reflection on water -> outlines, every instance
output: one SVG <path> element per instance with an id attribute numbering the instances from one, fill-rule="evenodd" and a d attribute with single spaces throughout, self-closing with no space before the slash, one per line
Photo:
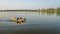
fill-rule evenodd
<path id="1" fill-rule="evenodd" d="M 48 12 L 41 12 L 41 14 L 53 15 L 59 16 L 60 16 L 59 13 L 60 15 L 60 12 L 56 11 L 58 12 L 53 12 L 55 11 L 51 12 L 50 11 Z"/>
<path id="2" fill-rule="evenodd" d="M 60 34 L 60 18 L 59 15 L 60 17 L 60 12 L 56 11 L 58 12 L 35 12 L 37 11 L 33 12 L 35 11 L 31 12 L 15 12 L 11 11 L 13 12 L 0 12 L 0 33 L 3 34 L 9 34 L 7 33 L 14 34 Z M 22 18 L 26 18 L 26 22 L 20 23 L 19 24 L 16 22 L 11 21 L 12 16 L 16 16 L 17 17 L 21 16 Z"/>
<path id="3" fill-rule="evenodd" d="M 50 16 L 52 16 L 52 18 L 56 16 L 60 16 L 60 12 L 57 11 L 57 12 L 55 12 L 53 11 L 53 12 L 50 12 L 50 11 L 49 12 L 44 12 L 42 11 L 40 12 L 38 11 L 38 12 L 35 11 L 35 12 L 34 11 L 31 11 L 31 12 L 0 12 L 0 21 L 2 21 L 2 22 L 13 22 L 11 21 L 12 16 L 16 16 L 17 17 L 21 16 L 22 18 L 27 18 L 26 22 L 32 22 L 33 21 L 33 25 L 35 20 L 38 20 L 38 23 L 40 19 L 43 21 L 43 18 L 46 18 L 47 17 L 48 20 Z M 30 24 L 30 23 L 26 23 L 26 24 Z M 45 20 L 45 19 L 44 19 Z M 32 23 L 31 24 L 32 24 Z"/>
<path id="4" fill-rule="evenodd" d="M 56 12 L 57 16 L 60 16 L 60 12 Z"/>

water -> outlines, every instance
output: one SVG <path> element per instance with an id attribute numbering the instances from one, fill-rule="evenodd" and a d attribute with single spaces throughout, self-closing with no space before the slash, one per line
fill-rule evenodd
<path id="1" fill-rule="evenodd" d="M 21 12 L 23 11 L 19 12 L 11 11 L 13 12 L 0 12 L 0 34 L 60 34 L 60 13 L 56 12 L 49 12 L 51 13 L 47 12 Z M 24 18 L 26 18 L 26 22 L 21 24 L 17 24 L 16 22 L 8 21 L 10 20 L 12 16 L 19 17 L 20 16 Z"/>

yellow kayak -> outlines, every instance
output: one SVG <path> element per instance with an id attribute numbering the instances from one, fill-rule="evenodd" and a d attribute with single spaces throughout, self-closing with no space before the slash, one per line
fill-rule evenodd
<path id="1" fill-rule="evenodd" d="M 18 23 L 23 23 L 24 21 L 25 20 L 21 19 L 18 20 L 14 17 L 12 17 L 11 20 Z"/>
<path id="2" fill-rule="evenodd" d="M 11 19 L 12 21 L 16 21 L 16 18 L 12 17 Z"/>

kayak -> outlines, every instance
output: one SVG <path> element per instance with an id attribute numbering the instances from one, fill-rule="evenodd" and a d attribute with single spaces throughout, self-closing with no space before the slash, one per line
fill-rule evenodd
<path id="1" fill-rule="evenodd" d="M 12 21 L 16 21 L 16 18 L 11 18 Z"/>
<path id="2" fill-rule="evenodd" d="M 25 22 L 26 19 L 24 18 L 25 19 L 21 19 L 17 20 L 16 18 L 12 17 L 11 20 L 18 23 L 22 23 Z"/>

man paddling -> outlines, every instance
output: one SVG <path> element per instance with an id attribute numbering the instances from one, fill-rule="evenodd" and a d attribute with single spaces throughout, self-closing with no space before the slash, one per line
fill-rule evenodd
<path id="1" fill-rule="evenodd" d="M 23 23 L 25 21 L 21 18 L 23 17 L 19 17 L 18 19 L 17 17 L 17 23 Z"/>

